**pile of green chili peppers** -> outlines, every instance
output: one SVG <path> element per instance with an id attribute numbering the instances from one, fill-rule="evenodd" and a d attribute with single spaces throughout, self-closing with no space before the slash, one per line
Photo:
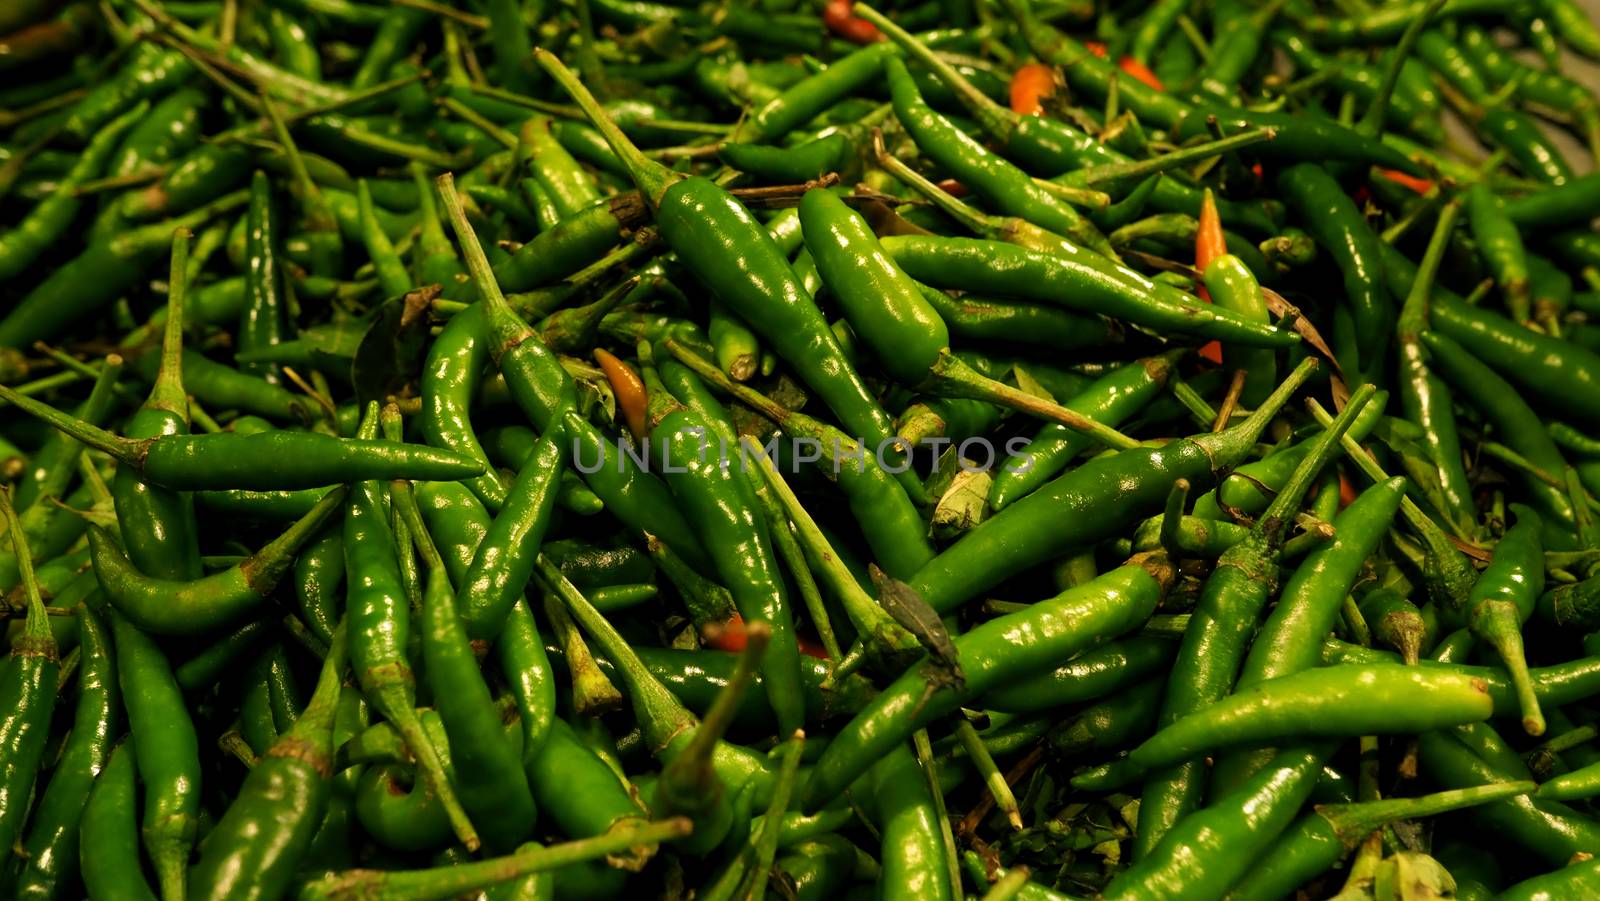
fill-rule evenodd
<path id="1" fill-rule="evenodd" d="M 12 0 L 0 5 L 0 622 L 0 897 L 24 899 L 688 899 L 1531 899 L 1600 897 L 1600 83 L 1600 30 L 1575 0 L 540 0 Z"/>

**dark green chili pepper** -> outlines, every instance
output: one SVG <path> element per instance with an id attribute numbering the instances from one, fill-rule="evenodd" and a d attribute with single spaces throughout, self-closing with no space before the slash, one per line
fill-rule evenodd
<path id="1" fill-rule="evenodd" d="M 538 53 L 540 62 L 578 103 L 626 164 L 654 214 L 663 239 L 729 309 L 748 322 L 820 397 L 854 435 L 875 447 L 888 445 L 895 435 L 892 423 L 854 369 L 844 359 L 837 340 L 769 236 L 743 206 L 709 180 L 693 177 L 682 179 L 642 155 L 601 110 L 574 75 L 548 53 Z M 922 485 L 908 469 L 900 478 L 915 500 L 923 495 Z"/>
<path id="2" fill-rule="evenodd" d="M 425 775 L 432 792 L 444 806 L 452 829 L 468 847 L 477 847 L 478 837 L 454 793 L 436 751 L 423 732 L 414 708 L 414 677 L 406 658 L 410 615 L 397 557 L 397 549 L 378 481 L 359 481 L 351 487 L 344 524 L 350 657 L 357 678 L 373 707 L 402 734 Z M 378 410 L 373 402 L 363 422 L 363 435 L 376 435 Z"/>
<path id="3" fill-rule="evenodd" d="M 915 758 L 902 737 L 868 763 L 867 783 L 881 838 L 881 861 L 883 869 L 879 883 L 886 899 L 922 898 L 949 901 L 951 894 L 950 866 L 932 791 Z"/>
<path id="4" fill-rule="evenodd" d="M 0 347 L 29 348 L 35 340 L 52 340 L 72 325 L 92 316 L 134 286 L 156 259 L 170 251 L 172 233 L 179 227 L 193 228 L 247 201 L 244 192 L 218 197 L 215 191 L 207 193 L 208 205 L 176 219 L 125 230 L 103 241 L 92 243 L 70 263 L 64 264 L 17 302 L 0 321 Z M 95 279 L 82 278 L 81 272 L 94 272 Z"/>
<path id="5" fill-rule="evenodd" d="M 183 581 L 198 579 L 201 574 L 197 528 L 191 496 L 148 484 L 139 479 L 131 467 L 119 467 L 112 487 L 123 544 L 135 569 L 156 579 Z M 188 231 L 180 230 L 174 238 L 166 322 L 158 368 L 150 395 L 138 412 L 130 418 L 124 430 L 128 438 L 141 439 L 188 432 L 189 408 L 184 383 L 182 344 L 187 284 Z"/>
<path id="6" fill-rule="evenodd" d="M 313 487 L 340 482 L 382 478 L 453 479 L 482 473 L 484 465 L 452 451 L 364 439 L 342 439 L 315 433 L 277 431 L 259 434 L 211 433 L 196 435 L 166 435 L 136 440 L 118 437 L 0 385 L 0 396 L 20 409 L 47 422 L 94 449 L 107 453 L 151 483 L 178 490 L 201 490 L 210 488 L 274 490 Z"/>
<path id="7" fill-rule="evenodd" d="M 1162 552 L 1137 556 L 1128 563 L 1084 585 L 1015 613 L 989 621 L 954 639 L 964 685 L 941 684 L 917 666 L 899 678 L 836 734 L 817 762 L 800 798 L 800 808 L 810 812 L 822 807 L 916 729 L 954 710 L 964 698 L 975 697 L 1014 678 L 1044 671 L 1056 662 L 1132 629 L 1147 618 L 1171 583 L 1175 573 Z"/>
<path id="8" fill-rule="evenodd" d="M 156 895 L 150 889 L 143 873 L 139 834 L 136 828 L 138 805 L 133 744 L 128 739 L 114 748 L 97 778 L 83 809 L 79 847 L 80 876 L 90 897 L 112 901 L 155 901 Z"/>
<path id="9" fill-rule="evenodd" d="M 949 611 L 1014 573 L 1054 557 L 1065 550 L 1084 547 L 1134 521 L 1165 501 L 1173 483 L 1182 477 L 1197 487 L 1212 484 L 1220 473 L 1244 457 L 1268 423 L 1316 367 L 1310 360 L 1302 364 L 1249 419 L 1223 432 L 1190 437 L 1158 449 L 1135 449 L 1096 459 L 1070 471 L 993 515 L 920 569 L 908 582 L 935 611 Z M 1063 516 L 1077 509 L 1082 515 Z"/>
<path id="10" fill-rule="evenodd" d="M 391 503 L 397 507 L 428 568 L 422 608 L 424 670 L 451 747 L 456 769 L 455 787 L 463 805 L 484 833 L 489 850 L 515 848 L 526 836 L 537 814 L 520 759 L 504 736 L 504 728 L 472 652 L 467 632 L 456 612 L 452 586 L 406 483 L 396 482 L 391 485 Z"/>
<path id="11" fill-rule="evenodd" d="M 82 184 L 100 176 L 104 171 L 118 141 L 129 128 L 146 114 L 148 106 L 142 103 L 122 113 L 113 121 L 98 131 L 72 169 L 58 183 L 54 192 L 36 206 L 12 228 L 0 234 L 0 278 L 9 281 L 26 271 L 40 255 L 56 242 L 71 225 L 82 203 L 76 189 Z"/>
<path id="12" fill-rule="evenodd" d="M 1252 862 L 1278 839 L 1310 796 L 1331 748 L 1326 744 L 1280 750 L 1266 768 L 1236 790 L 1215 800 L 1211 805 L 1179 821 L 1148 853 L 1117 875 L 1101 895 L 1109 899 L 1140 899 L 1170 897 L 1174 894 L 1218 897 L 1251 866 Z"/>
<path id="13" fill-rule="evenodd" d="M 90 539 L 97 574 L 111 604 L 139 628 L 155 634 L 194 634 L 230 624 L 264 601 L 293 564 L 296 551 L 316 533 L 326 519 L 344 503 L 344 490 L 336 489 L 326 494 L 312 511 L 255 554 L 223 572 L 186 582 L 154 578 L 141 574 L 117 546 L 110 533 L 98 526 L 91 526 Z"/>
<path id="14" fill-rule="evenodd" d="M 1543 427 L 1543 421 L 1530 407 L 1517 390 L 1460 345 L 1440 333 L 1425 331 L 1421 336 L 1434 366 L 1469 405 L 1477 409 L 1494 428 L 1499 438 L 1535 465 L 1553 474 L 1565 471 L 1567 461 Z M 1563 491 L 1525 474 L 1526 489 L 1545 512 L 1564 522 L 1571 522 L 1573 514 L 1572 504 Z"/>
<path id="15" fill-rule="evenodd" d="M 1296 738 L 1342 738 L 1362 735 L 1404 733 L 1481 722 L 1493 713 L 1494 705 L 1483 679 L 1436 668 L 1383 664 L 1364 666 L 1354 664 L 1309 670 L 1260 683 L 1170 724 L 1130 752 L 1127 758 L 1074 777 L 1074 786 L 1094 790 L 1116 787 L 1144 773 L 1219 749 Z M 1431 701 L 1423 707 L 1405 702 L 1423 692 Z"/>
<path id="16" fill-rule="evenodd" d="M 1063 403 L 1067 409 L 1113 426 L 1137 414 L 1164 388 L 1182 352 L 1171 352 L 1160 356 L 1147 358 L 1121 367 L 1104 376 Z M 1054 478 L 1089 445 L 1088 439 L 1053 423 L 1042 427 L 1022 450 L 1010 456 L 995 475 L 988 499 L 993 510 L 1001 510 Z"/>
<path id="17" fill-rule="evenodd" d="M 881 239 L 882 246 L 902 269 L 913 278 L 937 287 L 995 291 L 1018 297 L 1057 304 L 1076 311 L 1106 315 L 1154 328 L 1262 347 L 1284 347 L 1298 342 L 1297 336 L 1204 303 L 1165 284 L 1153 281 L 1129 269 L 1081 250 L 1076 256 L 1041 252 L 1007 244 L 974 239 L 913 236 L 894 236 Z"/>
<path id="18" fill-rule="evenodd" d="M 562 449 L 552 436 L 541 439 L 508 491 L 505 502 L 478 547 L 460 589 L 461 617 L 470 639 L 487 639 L 499 633 L 507 612 L 520 597 L 533 571 L 533 564 L 550 521 L 562 471 Z"/>
<path id="19" fill-rule="evenodd" d="M 754 491 L 744 473 L 735 470 L 720 433 L 704 414 L 678 403 L 664 389 L 651 364 L 644 373 L 649 396 L 649 438 L 674 495 L 688 517 L 706 538 L 705 543 L 722 583 L 731 591 L 735 606 L 747 624 L 764 623 L 771 629 L 771 646 L 761 666 L 769 705 L 777 714 L 781 735 L 803 727 L 804 716 L 799 687 L 799 656 L 792 611 L 777 564 L 765 519 L 760 516 Z"/>
<path id="20" fill-rule="evenodd" d="M 108 611 L 114 637 L 120 688 L 145 790 L 142 832 L 144 846 L 154 867 L 163 899 L 184 898 L 188 864 L 199 826 L 201 766 L 196 732 L 169 664 L 157 644 L 113 608 Z M 82 847 L 93 848 L 88 834 Z"/>
<path id="21" fill-rule="evenodd" d="M 1319 245 L 1330 254 L 1343 275 L 1345 294 L 1357 331 L 1361 370 L 1370 379 L 1377 379 L 1382 371 L 1393 336 L 1395 309 L 1388 287 L 1381 277 L 1383 262 L 1381 243 L 1353 201 L 1325 169 L 1313 163 L 1301 163 L 1281 171 L 1276 184 L 1302 225 Z"/>
<path id="22" fill-rule="evenodd" d="M 287 730 L 251 770 L 227 810 L 200 846 L 200 858 L 190 875 L 198 898 L 274 897 L 286 891 L 293 882 L 321 824 L 331 791 L 335 720 L 346 659 L 344 630 L 337 629 L 311 701 L 292 729 Z"/>
<path id="23" fill-rule="evenodd" d="M 89 606 L 80 604 L 76 609 L 82 653 L 78 679 L 78 698 L 71 730 L 48 783 L 38 799 L 26 839 L 20 844 L 23 864 L 14 884 L 15 898 L 48 899 L 65 896 L 71 886 L 79 854 L 81 828 L 89 795 L 97 777 L 105 771 L 118 724 L 120 706 L 110 637 L 102 620 Z"/>
<path id="24" fill-rule="evenodd" d="M 884 59 L 884 72 L 888 80 L 897 118 L 910 134 L 922 151 L 966 185 L 985 197 L 1003 213 L 1014 215 L 1069 238 L 1092 251 L 1114 257 L 1109 245 L 1092 225 L 1064 202 L 1038 185 L 1024 172 L 997 156 L 991 154 L 966 133 L 926 105 L 903 63 L 893 56 Z"/>

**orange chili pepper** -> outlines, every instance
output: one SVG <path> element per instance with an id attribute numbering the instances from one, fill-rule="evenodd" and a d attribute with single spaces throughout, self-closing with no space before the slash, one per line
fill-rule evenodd
<path id="1" fill-rule="evenodd" d="M 736 653 L 742 651 L 747 643 L 747 628 L 740 614 L 735 613 L 723 623 L 709 625 L 701 631 L 702 640 L 706 646 L 716 650 Z M 817 642 L 803 636 L 798 636 L 797 641 L 800 652 L 818 659 L 829 660 L 826 652 Z"/>
<path id="2" fill-rule="evenodd" d="M 1213 261 L 1227 252 L 1220 216 L 1212 193 L 1208 188 L 1204 193 L 1197 229 L 1195 245 L 1195 268 L 1203 274 Z M 1200 356 L 1220 365 L 1222 361 L 1220 344 L 1213 340 L 1200 348 Z M 1211 298 L 1203 285 L 1199 289 L 1199 296 L 1210 303 Z"/>
<path id="3" fill-rule="evenodd" d="M 862 45 L 870 44 L 883 40 L 884 36 L 874 24 L 853 14 L 852 4 L 851 0 L 831 0 L 824 8 L 822 18 L 827 28 L 841 38 L 849 42 Z"/>
<path id="4" fill-rule="evenodd" d="M 1137 60 L 1129 56 L 1123 56 L 1118 62 L 1119 68 L 1125 73 L 1138 80 L 1147 86 L 1158 91 L 1165 91 L 1164 86 L 1154 72 Z M 1084 41 L 1084 47 L 1097 57 L 1106 58 L 1108 51 L 1107 47 L 1103 42 L 1091 41 Z"/>
<path id="5" fill-rule="evenodd" d="M 604 373 L 615 395 L 618 406 L 630 431 L 637 440 L 643 441 L 648 431 L 647 422 L 647 394 L 645 386 L 640 377 L 629 365 L 604 349 L 598 348 L 594 352 L 595 359 Z"/>
<path id="6" fill-rule="evenodd" d="M 1434 188 L 1434 183 L 1430 180 L 1420 178 L 1395 170 L 1377 168 L 1376 172 L 1384 178 L 1408 188 L 1420 195 L 1426 194 Z"/>
<path id="7" fill-rule="evenodd" d="M 1138 80 L 1147 86 L 1157 91 L 1165 91 L 1164 86 L 1154 72 L 1137 60 L 1129 56 L 1123 56 L 1118 63 L 1120 69 L 1125 73 Z"/>
<path id="8" fill-rule="evenodd" d="M 1339 476 L 1340 482 L 1340 500 L 1339 505 L 1341 510 L 1356 500 L 1358 493 L 1354 486 L 1345 474 L 1341 472 Z"/>
<path id="9" fill-rule="evenodd" d="M 1219 213 L 1212 193 L 1208 188 L 1204 193 L 1198 223 L 1195 246 L 1195 268 L 1203 273 L 1214 260 L 1228 252 Z"/>
<path id="10" fill-rule="evenodd" d="M 1009 90 L 1010 104 L 1012 110 L 1019 115 L 1040 115 L 1043 111 L 1043 101 L 1056 93 L 1056 74 L 1053 67 L 1037 63 L 1031 63 L 1018 68 L 1011 79 Z"/>

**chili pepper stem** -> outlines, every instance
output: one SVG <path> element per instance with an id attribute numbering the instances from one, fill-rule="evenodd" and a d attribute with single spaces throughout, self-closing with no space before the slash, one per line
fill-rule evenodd
<path id="1" fill-rule="evenodd" d="M 35 417 L 93 449 L 107 454 L 121 464 L 140 468 L 152 439 L 133 440 L 120 437 L 25 395 L 7 386 L 0 385 L 0 399 Z"/>
<path id="2" fill-rule="evenodd" d="M 441 901 L 537 872 L 544 872 L 691 835 L 694 825 L 685 818 L 675 818 L 608 832 L 600 836 L 544 847 L 533 848 L 486 860 L 415 871 L 347 870 L 307 884 L 299 896 L 308 901 Z"/>
<path id="3" fill-rule="evenodd" d="M 916 639 L 868 596 L 844 566 L 820 529 L 760 447 L 749 436 L 741 438 L 742 456 L 746 465 L 754 465 L 768 486 L 775 494 L 795 526 L 799 541 L 811 559 L 814 570 L 818 570 L 834 592 L 852 622 L 862 634 L 871 652 L 891 660 L 920 648 Z M 697 364 L 680 356 L 687 366 L 694 368 Z"/>
<path id="4" fill-rule="evenodd" d="M 1527 734 L 1537 737 L 1545 732 L 1546 724 L 1527 664 L 1518 613 L 1514 605 L 1504 601 L 1484 601 L 1474 613 L 1475 633 L 1494 648 L 1511 679 L 1522 714 L 1522 725 Z"/>
<path id="5" fill-rule="evenodd" d="M 184 309 L 188 283 L 188 263 L 191 233 L 189 229 L 180 227 L 174 231 L 171 258 L 166 322 L 164 326 L 160 363 L 155 381 L 146 406 L 169 412 L 188 422 L 188 399 L 184 389 L 182 368 Z"/>
<path id="6" fill-rule="evenodd" d="M 1316 814 L 1328 821 L 1337 836 L 1349 847 L 1353 847 L 1373 831 L 1387 824 L 1401 820 L 1422 818 L 1534 792 L 1538 787 L 1536 783 L 1525 781 L 1510 781 L 1468 788 L 1449 790 L 1413 797 L 1331 805 L 1317 805 Z"/>
<path id="7" fill-rule="evenodd" d="M 543 600 L 544 610 L 566 659 L 572 690 L 573 709 L 582 716 L 597 716 L 618 709 L 624 701 L 623 696 L 602 671 L 559 599 L 547 594 Z"/>
<path id="8" fill-rule="evenodd" d="M 747 643 L 739 654 L 734 674 L 719 691 L 713 704 L 694 731 L 689 741 L 663 769 L 657 787 L 655 810 L 666 815 L 685 815 L 697 821 L 711 812 L 722 799 L 723 786 L 713 766 L 712 759 L 715 748 L 733 722 L 739 705 L 753 681 L 771 636 L 771 629 L 766 623 L 753 622 L 746 626 Z"/>
<path id="9" fill-rule="evenodd" d="M 625 685 L 641 726 L 641 731 L 652 754 L 659 753 L 679 735 L 696 727 L 699 721 L 644 665 L 625 639 L 552 562 L 541 554 L 536 563 L 536 571 L 545 585 L 566 607 L 568 611 L 616 668 L 617 675 Z"/>
<path id="10" fill-rule="evenodd" d="M 1201 446 L 1214 459 L 1241 459 L 1291 398 L 1319 367 L 1316 358 L 1308 358 L 1300 363 L 1264 401 L 1260 406 L 1241 422 L 1221 432 L 1198 435 L 1188 439 Z"/>
<path id="11" fill-rule="evenodd" d="M 941 352 L 930 372 L 930 381 L 920 387 L 933 393 L 986 401 L 1057 423 L 1115 449 L 1127 449 L 1140 446 L 1139 442 L 1110 427 L 1048 401 L 984 376 L 964 363 L 947 350 Z"/>
<path id="12" fill-rule="evenodd" d="M 553 54 L 541 47 L 533 49 L 535 60 L 566 92 L 575 102 L 592 125 L 601 132 L 651 206 L 655 207 L 667 189 L 682 177 L 678 174 L 647 156 L 624 134 L 578 77 Z"/>
<path id="13" fill-rule="evenodd" d="M 1001 773 L 971 722 L 962 717 L 956 724 L 956 735 L 969 760 L 984 778 L 985 784 L 997 807 L 1003 812 L 1013 829 L 1019 832 L 1025 828 L 1018 803 L 1003 773 Z"/>

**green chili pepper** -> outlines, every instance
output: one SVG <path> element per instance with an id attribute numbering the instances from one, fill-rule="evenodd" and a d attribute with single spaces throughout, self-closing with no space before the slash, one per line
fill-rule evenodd
<path id="1" fill-rule="evenodd" d="M 1155 449 L 1136 449 L 1093 460 L 1069 472 L 990 517 L 912 576 L 908 582 L 934 610 L 949 611 L 1011 574 L 1072 548 L 1082 547 L 1110 534 L 1164 501 L 1174 482 L 1183 477 L 1193 485 L 1207 486 L 1223 470 L 1244 457 L 1269 421 L 1316 367 L 1314 362 L 1303 363 L 1248 420 L 1223 432 L 1192 437 Z M 1062 515 L 1074 509 L 1084 512 L 1063 521 Z"/>
<path id="2" fill-rule="evenodd" d="M 85 888 L 91 897 L 128 901 L 155 901 L 156 895 L 149 888 L 143 873 L 138 832 L 135 826 L 138 806 L 133 744 L 126 740 L 114 748 L 95 781 L 83 810 L 79 848 L 80 873 Z"/>

